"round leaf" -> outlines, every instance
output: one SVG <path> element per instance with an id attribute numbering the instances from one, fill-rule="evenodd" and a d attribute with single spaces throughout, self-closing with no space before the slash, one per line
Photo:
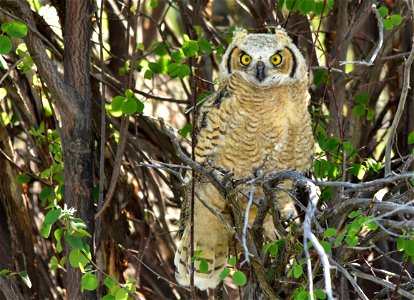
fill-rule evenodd
<path id="1" fill-rule="evenodd" d="M 87 273 L 82 276 L 82 291 L 83 289 L 87 290 L 92 291 L 96 289 L 98 285 L 98 280 L 96 276 L 94 274 L 90 273 Z"/>
<path id="2" fill-rule="evenodd" d="M 83 249 L 83 243 L 80 237 L 77 237 L 69 234 L 65 234 L 65 239 L 68 244 L 72 247 L 80 250 Z"/>
<path id="3" fill-rule="evenodd" d="M 331 237 L 336 235 L 337 231 L 335 228 L 328 228 L 324 233 L 323 237 L 325 238 L 327 237 Z"/>
<path id="4" fill-rule="evenodd" d="M 126 98 L 123 96 L 117 96 L 112 99 L 112 101 L 111 106 L 113 111 L 120 111 L 122 106 L 122 104 Z"/>
<path id="5" fill-rule="evenodd" d="M 383 18 L 388 15 L 389 12 L 387 7 L 382 6 L 378 8 L 378 11 L 382 18 L 383 16 Z"/>
<path id="6" fill-rule="evenodd" d="M 70 265 L 74 268 L 79 268 L 79 264 L 86 265 L 89 261 L 81 252 L 79 249 L 72 249 L 69 255 L 69 261 Z"/>
<path id="7" fill-rule="evenodd" d="M 302 276 L 303 272 L 302 266 L 301 265 L 297 265 L 297 267 L 296 265 L 293 271 L 293 274 L 296 279 Z"/>
<path id="8" fill-rule="evenodd" d="M 1 29 L 11 36 L 17 38 L 22 38 L 27 35 L 28 30 L 27 26 L 23 23 L 18 21 L 15 21 L 11 22 L 2 24 Z"/>
<path id="9" fill-rule="evenodd" d="M 247 279 L 244 273 L 240 271 L 236 271 L 233 275 L 232 278 L 234 283 L 239 286 L 244 286 L 246 284 L 247 280 Z"/>
<path id="10" fill-rule="evenodd" d="M 17 179 L 18 182 L 22 184 L 26 184 L 30 182 L 30 176 L 29 176 L 26 174 L 19 174 L 16 179 Z"/>
<path id="11" fill-rule="evenodd" d="M 120 288 L 115 294 L 115 299 L 118 300 L 127 300 L 128 298 L 128 292 L 122 288 Z"/>
<path id="12" fill-rule="evenodd" d="M 223 280 L 229 275 L 230 271 L 230 270 L 231 269 L 227 268 L 223 270 L 220 275 L 220 279 Z"/>
<path id="13" fill-rule="evenodd" d="M 409 239 L 411 240 L 406 240 L 404 245 L 404 249 L 407 255 L 412 256 L 414 256 L 414 239 Z"/>
<path id="14" fill-rule="evenodd" d="M 391 23 L 395 26 L 400 25 L 402 21 L 402 17 L 399 15 L 393 15 L 390 17 Z"/>
<path id="15" fill-rule="evenodd" d="M 136 102 L 135 99 L 130 98 L 123 102 L 122 107 L 122 112 L 127 115 L 131 115 L 135 113 L 136 113 L 138 107 Z"/>
<path id="16" fill-rule="evenodd" d="M 11 51 L 12 47 L 12 43 L 9 37 L 0 35 L 0 55 L 4 55 L 9 53 Z"/>
<path id="17" fill-rule="evenodd" d="M 208 271 L 208 264 L 206 259 L 205 258 L 201 258 L 200 260 L 199 269 L 200 273 L 207 273 Z"/>

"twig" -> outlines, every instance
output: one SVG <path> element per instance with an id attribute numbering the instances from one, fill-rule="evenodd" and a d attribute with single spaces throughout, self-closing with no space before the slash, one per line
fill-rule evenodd
<path id="1" fill-rule="evenodd" d="M 383 44 L 383 20 L 376 6 L 376 4 L 372 4 L 372 10 L 375 14 L 377 21 L 379 36 L 377 45 L 369 61 L 367 62 L 363 60 L 361 61 L 340 61 L 339 64 L 340 66 L 348 64 L 361 65 L 370 66 L 374 65 L 374 62 Z"/>
<path id="2" fill-rule="evenodd" d="M 351 272 L 353 275 L 359 278 L 365 279 L 383 286 L 389 289 L 394 290 L 396 289 L 396 284 L 391 283 L 387 281 L 376 276 L 370 275 L 360 271 L 354 268 L 353 267 Z M 402 290 L 401 288 L 397 290 L 398 294 L 399 294 L 410 299 L 414 299 L 414 294 L 405 290 Z"/>
<path id="3" fill-rule="evenodd" d="M 116 187 L 117 181 L 119 175 L 122 159 L 124 152 L 126 141 L 128 134 L 128 129 L 129 121 L 128 116 L 123 116 L 122 119 L 120 133 L 120 138 L 119 143 L 117 149 L 115 161 L 112 174 L 109 188 L 106 196 L 101 208 L 98 211 L 95 216 L 95 220 L 96 219 L 100 218 L 104 212 L 109 206 Z"/>
<path id="4" fill-rule="evenodd" d="M 242 246 L 244 250 L 245 254 L 245 258 L 244 259 L 240 264 L 241 267 L 245 262 L 250 262 L 249 257 L 249 251 L 247 245 L 246 236 L 249 223 L 249 212 L 254 200 L 255 184 L 254 180 L 252 180 L 251 183 L 250 189 L 249 200 L 247 204 L 244 219 L 244 221 L 242 233 Z"/>
<path id="5" fill-rule="evenodd" d="M 307 262 L 307 267 L 308 277 L 309 283 L 310 295 L 311 300 L 313 300 L 313 279 L 312 266 L 309 251 L 307 246 L 309 239 L 318 253 L 321 259 L 323 269 L 326 293 L 329 300 L 333 300 L 332 286 L 331 281 L 330 270 L 330 266 L 327 254 L 311 230 L 312 224 L 312 218 L 315 212 L 317 206 L 318 200 L 317 192 L 318 188 L 304 177 L 303 176 L 302 180 L 305 185 L 308 189 L 309 195 L 309 200 L 308 209 L 305 216 L 304 227 L 304 236 L 303 234 L 304 242 L 304 249 Z"/>
<path id="6" fill-rule="evenodd" d="M 369 300 L 369 299 L 365 294 L 358 284 L 349 272 L 332 258 L 329 258 L 330 261 L 332 265 L 336 267 L 339 271 L 343 273 L 344 275 L 352 285 L 355 289 L 359 295 L 363 300 Z"/>
<path id="7" fill-rule="evenodd" d="M 398 124 L 399 124 L 402 115 L 404 110 L 406 100 L 410 86 L 410 72 L 412 63 L 414 59 L 414 38 L 413 36 L 411 50 L 409 55 L 407 59 L 404 64 L 404 77 L 403 86 L 398 106 L 397 111 L 395 115 L 391 126 L 390 131 L 386 145 L 385 156 L 385 177 L 391 176 L 391 151 L 393 146 Z M 411 1 L 411 9 L 414 9 L 413 1 Z"/>

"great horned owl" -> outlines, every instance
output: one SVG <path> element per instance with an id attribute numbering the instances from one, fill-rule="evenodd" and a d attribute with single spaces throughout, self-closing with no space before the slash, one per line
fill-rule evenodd
<path id="1" fill-rule="evenodd" d="M 199 110 L 197 122 L 197 144 L 195 149 L 196 161 L 217 174 L 218 169 L 231 171 L 235 179 L 244 178 L 251 175 L 256 168 L 268 173 L 289 169 L 305 171 L 311 168 L 314 145 L 308 108 L 309 101 L 307 68 L 304 58 L 288 36 L 284 29 L 278 28 L 275 34 L 249 34 L 243 30 L 236 31 L 230 44 L 223 57 L 220 69 L 221 83 L 220 89 L 208 98 Z M 227 264 L 229 249 L 230 233 L 223 221 L 232 222 L 226 206 L 226 200 L 218 190 L 204 177 L 198 175 L 195 179 L 194 228 L 194 251 L 208 263 L 208 271 L 203 273 L 199 271 L 200 260 L 195 260 L 194 283 L 199 289 L 215 288 L 220 281 L 220 274 Z M 181 285 L 189 285 L 191 264 L 190 249 L 190 228 L 188 217 L 184 222 L 185 229 L 175 256 L 176 278 Z M 289 219 L 296 215 L 295 205 L 286 193 L 278 193 L 277 198 L 282 218 Z M 200 199 L 222 216 L 221 219 L 207 209 Z M 263 192 L 259 187 L 254 197 L 259 197 Z M 188 191 L 185 201 L 189 202 L 191 193 Z"/>

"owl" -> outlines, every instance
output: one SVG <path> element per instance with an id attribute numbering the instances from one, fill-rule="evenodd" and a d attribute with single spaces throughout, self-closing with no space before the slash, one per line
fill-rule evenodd
<path id="1" fill-rule="evenodd" d="M 221 87 L 207 99 L 199 109 L 196 123 L 197 129 L 197 143 L 195 149 L 196 161 L 219 178 L 223 171 L 231 173 L 234 179 L 241 179 L 252 175 L 254 171 L 260 169 L 266 174 L 273 173 L 287 169 L 294 169 L 305 172 L 311 168 L 314 143 L 308 106 L 310 96 L 308 92 L 309 81 L 305 59 L 289 37 L 284 29 L 278 28 L 274 34 L 249 34 L 244 30 L 237 30 L 234 34 L 232 42 L 223 56 L 220 67 Z M 220 281 L 220 274 L 227 266 L 231 237 L 228 227 L 232 222 L 224 196 L 202 175 L 195 176 L 194 229 L 194 251 L 196 258 L 194 264 L 194 285 L 202 290 L 216 287 Z M 191 266 L 189 213 L 184 213 L 184 230 L 175 256 L 176 278 L 181 285 L 189 285 Z M 296 216 L 295 204 L 286 192 L 277 192 L 275 207 L 279 209 L 281 217 L 288 220 Z M 188 207 L 192 190 L 188 186 L 184 205 Z M 246 203 L 248 191 L 247 187 L 237 200 Z M 263 190 L 258 186 L 254 195 L 255 199 L 263 198 Z M 207 262 L 208 270 L 199 271 L 201 261 Z M 249 216 L 254 217 L 256 208 L 252 207 Z M 284 186 L 289 187 L 292 183 L 286 182 Z M 272 233 L 272 228 L 266 231 Z"/>

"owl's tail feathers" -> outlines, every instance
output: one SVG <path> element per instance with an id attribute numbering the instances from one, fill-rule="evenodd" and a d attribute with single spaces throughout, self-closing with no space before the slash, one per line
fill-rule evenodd
<path id="1" fill-rule="evenodd" d="M 221 240 L 213 238 L 213 239 L 208 238 L 209 234 L 206 230 L 205 236 L 195 236 L 194 239 L 195 252 L 194 267 L 194 285 L 201 290 L 205 290 L 209 288 L 215 288 L 221 281 L 220 275 L 227 265 L 228 253 L 229 253 L 228 236 L 224 236 Z M 180 285 L 186 286 L 190 286 L 190 274 L 192 257 L 190 255 L 190 228 L 186 227 L 178 248 L 176 252 L 174 261 L 176 268 L 175 276 L 177 281 Z M 207 262 L 208 269 L 204 266 Z"/>

